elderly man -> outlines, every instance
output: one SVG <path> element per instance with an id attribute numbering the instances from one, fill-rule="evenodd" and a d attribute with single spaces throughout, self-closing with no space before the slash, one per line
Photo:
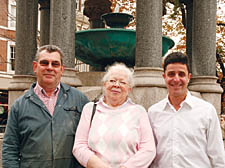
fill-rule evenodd
<path id="1" fill-rule="evenodd" d="M 156 157 L 152 166 L 154 168 L 225 168 L 224 148 L 220 126 L 215 108 L 209 103 L 191 95 L 187 88 L 191 76 L 188 63 L 188 57 L 182 53 L 176 52 L 167 56 L 163 64 L 164 72 L 163 76 L 168 90 L 168 96 L 164 99 L 150 107 L 148 111 L 156 141 L 156 146 L 157 152 Z"/>
<path id="2" fill-rule="evenodd" d="M 4 168 L 51 168 L 77 168 L 81 167 L 72 154 L 72 149 L 76 130 L 80 117 L 83 106 L 88 102 L 87 97 L 74 88 L 60 82 L 61 77 L 64 70 L 63 59 L 63 53 L 57 46 L 51 45 L 47 45 L 39 48 L 36 55 L 36 59 L 33 63 L 33 69 L 37 77 L 37 82 L 33 84 L 26 93 L 15 101 L 11 108 L 9 117 L 3 142 L 2 155 L 2 160 Z"/>

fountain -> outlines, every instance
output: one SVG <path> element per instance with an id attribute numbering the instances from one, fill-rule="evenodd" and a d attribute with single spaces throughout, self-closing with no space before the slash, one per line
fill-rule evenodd
<path id="1" fill-rule="evenodd" d="M 135 65 L 135 60 L 136 38 L 136 30 L 124 29 L 129 23 L 133 18 L 133 16 L 125 13 L 108 13 L 101 16 L 101 17 L 109 28 L 103 28 L 93 29 L 81 31 L 77 31 L 75 34 L 76 38 L 75 43 L 76 48 L 75 49 L 75 53 L 76 53 L 75 57 L 85 63 L 90 65 L 94 67 L 99 67 L 103 69 L 108 65 L 110 65 L 115 62 L 124 62 L 127 66 L 132 67 Z M 163 36 L 162 39 L 162 56 L 164 56 L 168 50 L 174 46 L 174 42 L 170 38 Z"/>

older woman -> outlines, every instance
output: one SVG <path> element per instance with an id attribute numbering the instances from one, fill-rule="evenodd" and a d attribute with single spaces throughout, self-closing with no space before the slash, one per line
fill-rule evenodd
<path id="1" fill-rule="evenodd" d="M 133 72 L 123 64 L 116 63 L 110 67 L 103 78 L 103 96 L 97 103 L 96 112 L 90 125 L 93 108 L 93 102 L 86 104 L 83 110 L 76 134 L 76 138 L 73 149 L 73 154 L 84 167 L 91 168 L 147 168 L 155 157 L 155 144 L 147 113 L 143 107 L 132 102 L 128 95 L 131 91 L 133 86 Z"/>

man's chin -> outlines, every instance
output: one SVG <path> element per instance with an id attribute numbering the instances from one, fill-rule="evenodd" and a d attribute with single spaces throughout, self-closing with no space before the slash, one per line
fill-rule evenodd
<path id="1" fill-rule="evenodd" d="M 174 90 L 170 92 L 170 95 L 175 96 L 173 97 L 184 96 L 186 93 L 184 91 L 179 89 L 180 90 Z"/>
<path id="2" fill-rule="evenodd" d="M 54 80 L 50 79 L 46 80 L 44 82 L 46 86 L 50 85 L 49 86 L 55 85 L 56 82 Z"/>

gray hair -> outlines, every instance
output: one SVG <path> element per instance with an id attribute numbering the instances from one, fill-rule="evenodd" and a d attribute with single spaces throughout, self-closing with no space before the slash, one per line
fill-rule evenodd
<path id="1" fill-rule="evenodd" d="M 134 83 L 133 74 L 134 70 L 130 68 L 129 68 L 123 63 L 116 63 L 118 62 L 115 63 L 107 68 L 107 70 L 105 74 L 102 79 L 103 84 L 104 82 L 105 84 L 106 80 L 107 82 L 110 76 L 113 71 L 121 71 L 125 72 L 128 76 L 128 83 L 132 89 L 133 85 L 134 87 Z"/>
<path id="2" fill-rule="evenodd" d="M 35 57 L 35 61 L 38 61 L 40 56 L 40 53 L 45 50 L 46 51 L 49 53 L 58 52 L 60 55 L 61 64 L 63 65 L 63 61 L 64 53 L 63 52 L 58 46 L 54 45 L 43 45 L 45 46 L 41 46 L 37 51 Z"/>

